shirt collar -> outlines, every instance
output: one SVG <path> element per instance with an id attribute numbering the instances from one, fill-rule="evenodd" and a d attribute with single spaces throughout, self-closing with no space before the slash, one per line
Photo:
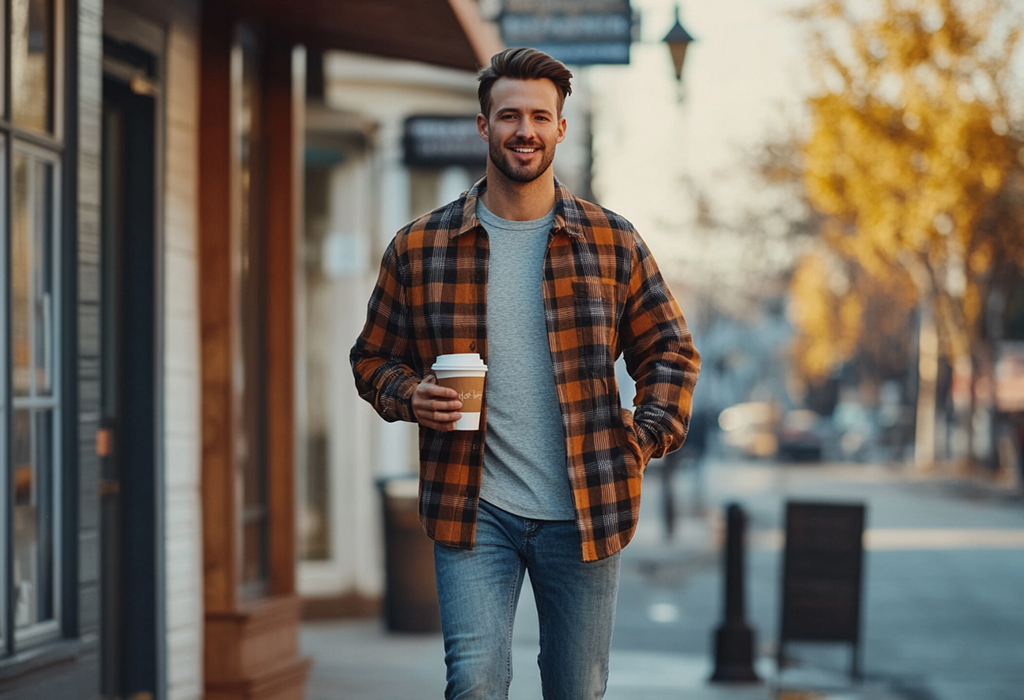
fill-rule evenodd
<path id="1" fill-rule="evenodd" d="M 554 220 L 552 226 L 553 233 L 563 229 L 568 235 L 577 238 L 584 238 L 584 229 L 582 212 L 575 198 L 568 189 L 554 177 L 555 193 Z M 455 238 L 465 233 L 476 229 L 480 224 L 476 211 L 476 207 L 479 196 L 486 190 L 486 175 L 476 182 L 468 191 L 463 194 L 461 205 L 462 209 L 461 226 L 451 229 L 449 236 Z"/>

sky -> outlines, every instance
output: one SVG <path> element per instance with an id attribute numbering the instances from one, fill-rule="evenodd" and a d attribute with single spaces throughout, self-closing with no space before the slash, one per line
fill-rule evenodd
<path id="1" fill-rule="evenodd" d="M 717 218 L 732 221 L 780 196 L 755 182 L 748 172 L 745 152 L 790 121 L 801 119 L 801 98 L 810 92 L 799 26 L 784 14 L 797 0 L 687 0 L 681 7 L 681 22 L 697 41 L 689 47 L 684 70 L 684 98 L 680 102 L 668 50 L 661 40 L 674 23 L 672 0 L 632 0 L 633 9 L 641 14 L 641 42 L 633 45 L 630 66 L 597 66 L 586 69 L 585 79 L 592 95 L 594 114 L 594 189 L 601 203 L 634 223 L 667 273 L 677 277 L 698 269 L 718 275 L 742 271 L 749 261 L 750 244 L 740 236 L 697 230 L 691 193 L 694 185 L 705 193 Z"/>

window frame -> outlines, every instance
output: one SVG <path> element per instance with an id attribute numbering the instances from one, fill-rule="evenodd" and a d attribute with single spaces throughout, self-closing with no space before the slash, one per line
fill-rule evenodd
<path id="1" fill-rule="evenodd" d="M 0 477 L 0 673 L 26 656 L 46 655 L 77 634 L 77 576 L 78 448 L 74 439 L 79 430 L 69 406 L 74 401 L 77 373 L 68 358 L 74 356 L 77 323 L 69 316 L 75 314 L 76 285 L 68 272 L 76 274 L 74 193 L 76 180 L 67 137 L 69 125 L 75 123 L 74 115 L 66 112 L 77 82 L 69 71 L 68 20 L 66 0 L 50 0 L 52 39 L 49 132 L 16 126 L 13 121 L 12 72 L 12 15 L 15 0 L 6 0 L 0 11 L 0 234 L 0 311 L 0 452 L 3 456 Z M 33 208 L 30 217 L 42 213 L 47 219 L 50 251 L 49 272 L 52 278 L 48 326 L 50 353 L 48 371 L 50 395 L 35 397 L 36 378 L 31 378 L 31 395 L 16 398 L 14 380 L 12 291 L 13 165 L 17 154 L 25 154 L 33 170 L 28 174 L 31 189 L 35 184 L 35 169 L 48 166 L 49 208 Z M 15 413 L 27 409 L 33 417 L 33 430 L 37 430 L 37 416 L 50 413 L 50 442 L 48 472 L 52 615 L 47 620 L 17 629 L 14 577 L 15 540 L 14 445 L 13 440 Z M 35 376 L 37 357 L 30 358 L 30 372 Z M 38 461 L 38 449 L 32 459 Z"/>
<path id="2" fill-rule="evenodd" d="M 36 381 L 32 379 L 32 394 L 27 397 L 14 397 L 12 381 L 7 380 L 3 409 L 7 414 L 5 443 L 9 474 L 13 476 L 13 423 L 16 410 L 29 410 L 34 418 L 40 411 L 50 411 L 52 416 L 51 437 L 50 494 L 53 579 L 51 583 L 53 599 L 53 618 L 19 629 L 15 627 L 14 610 L 13 566 L 4 574 L 4 584 L 8 591 L 6 615 L 10 618 L 9 625 L 14 628 L 13 648 L 8 644 L 7 651 L 11 654 L 61 638 L 65 603 L 63 593 L 65 527 L 64 498 L 63 442 L 64 396 L 62 377 L 64 340 L 60 321 L 63 311 L 63 288 L 61 272 L 63 261 L 62 155 L 25 142 L 14 141 L 11 145 L 4 181 L 5 189 L 0 198 L 7 206 L 8 233 L 13 212 L 8 188 L 13 187 L 13 178 L 7 176 L 17 152 L 25 154 L 34 168 L 48 164 L 52 169 L 49 174 L 52 191 L 49 214 L 51 229 L 48 233 L 52 247 L 50 270 L 53 280 L 51 319 L 52 330 L 50 379 L 52 387 L 51 396 L 36 397 Z M 9 313 L 10 283 L 5 284 L 5 312 Z M 5 543 L 13 557 L 14 549 L 9 538 Z M 31 370 L 35 376 L 34 343 Z M 4 351 L 9 355 L 10 334 Z"/>

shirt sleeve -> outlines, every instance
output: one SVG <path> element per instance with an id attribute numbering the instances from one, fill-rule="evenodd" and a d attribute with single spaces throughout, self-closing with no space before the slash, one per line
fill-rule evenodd
<path id="1" fill-rule="evenodd" d="M 653 257 L 640 237 L 634 232 L 635 240 L 629 289 L 621 326 L 623 354 L 628 372 L 636 383 L 634 423 L 645 459 L 658 458 L 680 447 L 686 438 L 692 408 L 693 394 L 700 369 L 700 358 L 680 309 L 668 288 Z"/>
<path id="2" fill-rule="evenodd" d="M 395 239 L 384 253 L 377 282 L 369 300 L 365 325 L 350 353 L 350 360 L 358 393 L 387 421 L 392 422 L 401 420 L 415 422 L 411 404 L 412 393 L 423 378 L 415 368 L 409 352 L 412 343 L 410 316 L 406 298 L 406 287 L 402 279 Z"/>

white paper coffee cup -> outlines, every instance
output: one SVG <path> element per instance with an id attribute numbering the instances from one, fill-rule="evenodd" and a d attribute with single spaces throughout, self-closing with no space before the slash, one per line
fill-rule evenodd
<path id="1" fill-rule="evenodd" d="M 483 405 L 485 379 L 487 367 L 477 353 L 458 353 L 438 356 L 432 368 L 439 385 L 455 389 L 463 403 L 461 412 L 462 416 L 455 424 L 455 430 L 477 430 Z"/>

